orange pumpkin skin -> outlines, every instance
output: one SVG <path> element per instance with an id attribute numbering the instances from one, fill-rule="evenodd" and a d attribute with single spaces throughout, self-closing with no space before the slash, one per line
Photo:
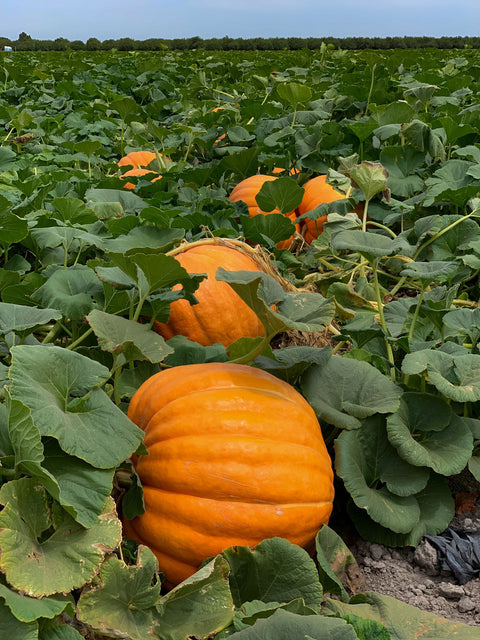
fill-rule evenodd
<path id="1" fill-rule="evenodd" d="M 145 444 L 150 455 L 136 457 L 134 463 L 143 485 L 146 511 L 143 515 L 124 522 L 126 535 L 150 547 L 156 555 L 170 585 L 178 584 L 196 571 L 202 561 L 233 545 L 255 545 L 265 538 L 280 536 L 306 548 L 311 547 L 318 531 L 329 520 L 334 495 L 332 466 L 315 413 L 305 399 L 290 385 L 259 369 L 230 363 L 211 363 L 178 366 L 161 372 L 148 379 L 132 398 L 128 413 L 131 420 L 145 430 Z"/>
<path id="2" fill-rule="evenodd" d="M 150 173 L 156 175 L 157 177 L 151 179 L 151 183 L 162 178 L 162 176 L 158 172 L 152 169 L 147 169 L 148 165 L 158 157 L 154 152 L 148 151 L 134 151 L 121 158 L 117 163 L 119 167 L 126 166 L 132 166 L 133 168 L 127 171 L 120 176 L 123 179 L 129 176 L 142 176 Z M 134 189 L 135 187 L 134 183 L 126 182 L 123 188 Z M 166 157 L 165 161 L 170 161 L 170 159 Z"/>
<path id="3" fill-rule="evenodd" d="M 200 245 L 191 247 L 174 256 L 189 273 L 206 273 L 207 277 L 201 283 L 194 294 L 199 304 L 192 305 L 186 300 L 176 300 L 171 305 L 170 315 L 167 323 L 154 321 L 153 329 L 167 340 L 176 335 L 182 335 L 204 346 L 220 343 L 227 346 L 242 337 L 258 337 L 264 335 L 263 325 L 254 312 L 233 290 L 228 283 L 215 280 L 216 272 L 219 266 L 229 271 L 245 270 L 250 271 L 260 271 L 260 268 L 254 260 L 239 249 L 218 245 Z M 182 288 L 178 284 L 175 289 Z"/>
<path id="4" fill-rule="evenodd" d="M 323 203 L 329 203 L 344 198 L 343 194 L 334 189 L 331 185 L 326 182 L 327 175 L 321 175 L 307 181 L 303 186 L 305 190 L 303 198 L 301 203 L 297 209 L 298 216 L 305 214 Z M 327 218 L 327 214 L 315 220 L 304 219 L 304 238 L 306 242 L 310 244 L 323 230 L 323 225 Z"/>
<path id="5" fill-rule="evenodd" d="M 249 217 L 253 217 L 260 214 L 266 215 L 274 213 L 281 213 L 277 207 L 271 211 L 267 212 L 260 209 L 255 199 L 264 183 L 268 181 L 276 180 L 278 176 L 260 174 L 256 174 L 245 179 L 236 185 L 228 197 L 231 202 L 242 201 L 247 205 L 249 212 Z M 279 242 L 276 246 L 280 249 L 288 249 L 293 241 L 294 235 L 284 241 Z M 295 225 L 297 215 L 296 210 L 285 214 Z M 300 227 L 296 225 L 299 233 Z"/>

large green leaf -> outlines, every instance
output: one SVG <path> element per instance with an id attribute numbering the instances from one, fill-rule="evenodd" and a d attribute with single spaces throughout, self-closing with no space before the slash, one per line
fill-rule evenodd
<path id="1" fill-rule="evenodd" d="M 7 605 L 2 602 L 0 604 L 0 630 L 2 631 L 2 635 L 10 640 L 38 640 L 38 625 L 35 621 L 28 623 L 23 622 L 16 618 Z"/>
<path id="2" fill-rule="evenodd" d="M 453 475 L 461 472 L 465 467 L 472 454 L 473 440 L 472 434 L 468 426 L 452 412 L 451 408 L 442 398 L 423 393 L 403 393 L 399 410 L 387 418 L 387 430 L 389 440 L 403 458 L 416 467 L 426 466 L 445 476 Z"/>
<path id="3" fill-rule="evenodd" d="M 387 188 L 388 171 L 379 163 L 375 163 L 368 161 L 364 161 L 359 165 L 353 166 L 350 171 L 350 176 L 355 184 L 363 193 L 366 200 L 370 200 L 378 193 L 386 190 Z"/>
<path id="4" fill-rule="evenodd" d="M 444 619 L 388 596 L 369 591 L 363 595 L 352 598 L 349 604 L 330 599 L 326 600 L 326 612 L 333 615 L 351 613 L 379 621 L 385 626 L 395 640 L 478 640 L 478 628 Z"/>
<path id="5" fill-rule="evenodd" d="M 475 354 L 459 355 L 452 355 L 443 351 L 421 350 L 405 356 L 402 365 L 402 370 L 406 375 L 426 374 L 428 381 L 436 387 L 438 391 L 446 397 L 459 402 L 475 402 L 480 400 L 480 355 Z"/>
<path id="6" fill-rule="evenodd" d="M 321 294 L 300 291 L 296 292 L 285 292 L 282 287 L 272 276 L 262 273 L 247 271 L 228 271 L 219 266 L 215 279 L 227 282 L 235 291 L 255 312 L 264 325 L 266 336 L 272 336 L 286 329 L 297 329 L 301 331 L 316 331 L 324 329 L 331 321 L 334 311 L 333 301 L 325 299 Z"/>
<path id="7" fill-rule="evenodd" d="M 80 320 L 95 307 L 94 297 L 103 292 L 102 284 L 93 270 L 83 265 L 79 265 L 66 269 L 57 269 L 34 295 L 34 299 L 40 302 L 45 306 L 61 311 L 62 315 L 73 320 Z"/>
<path id="8" fill-rule="evenodd" d="M 258 620 L 252 627 L 234 634 L 238 640 L 298 640 L 302 639 L 309 640 L 359 640 L 352 626 L 341 618 L 325 617 L 321 615 L 302 615 L 289 612 L 279 608 L 275 613 L 267 618 Z"/>
<path id="9" fill-rule="evenodd" d="M 109 498 L 95 525 L 87 530 L 74 521 L 65 511 L 61 511 L 55 504 L 50 505 L 45 490 L 31 479 L 23 478 L 3 485 L 0 491 L 0 502 L 5 506 L 0 515 L 0 567 L 11 585 L 30 596 L 43 596 L 58 593 L 66 593 L 81 586 L 93 577 L 106 553 L 113 551 L 121 540 L 121 524 L 115 513 L 113 501 Z"/>
<path id="10" fill-rule="evenodd" d="M 312 98 L 312 92 L 309 86 L 295 82 L 290 82 L 286 83 L 277 84 L 277 91 L 280 97 L 296 108 L 297 104 L 307 102 Z"/>
<path id="11" fill-rule="evenodd" d="M 359 428 L 363 419 L 376 413 L 388 413 L 395 412 L 398 408 L 402 390 L 368 363 L 336 356 L 332 356 L 325 364 L 311 366 L 302 377 L 300 382 L 302 391 L 320 419 L 341 428 L 352 429 Z"/>
<path id="12" fill-rule="evenodd" d="M 61 313 L 55 309 L 39 309 L 36 307 L 29 307 L 21 305 L 6 303 L 0 303 L 0 334 L 4 335 L 12 331 L 16 333 L 21 333 L 34 328 L 40 325 L 45 324 L 53 320 L 57 320 L 61 317 Z"/>
<path id="13" fill-rule="evenodd" d="M 87 320 L 97 337 L 99 345 L 102 349 L 121 357 L 117 360 L 117 364 L 139 360 L 147 360 L 154 363 L 162 362 L 169 354 L 173 353 L 173 349 L 166 344 L 163 338 L 146 325 L 98 310 L 93 309 L 87 316 Z"/>
<path id="14" fill-rule="evenodd" d="M 68 512 L 74 519 L 84 526 L 92 526 L 96 521 L 111 490 L 114 469 L 98 469 L 77 458 L 65 454 L 58 446 L 54 440 L 49 440 L 43 445 L 39 429 L 34 425 L 29 408 L 17 400 L 12 400 L 7 393 L 6 404 L 9 413 L 5 418 L 8 423 L 9 446 L 13 454 L 11 466 L 15 470 L 38 480 L 47 490 Z M 7 460 L 3 465 L 8 468 Z"/>
<path id="15" fill-rule="evenodd" d="M 408 533 L 399 533 L 383 526 L 371 519 L 364 509 L 360 509 L 352 503 L 348 503 L 347 510 L 361 537 L 366 540 L 393 547 L 416 547 L 426 534 L 436 535 L 444 531 L 451 521 L 455 514 L 454 502 L 450 489 L 444 477 L 431 472 L 428 482 L 424 489 L 415 495 L 420 511 L 419 519 L 415 526 Z"/>
<path id="16" fill-rule="evenodd" d="M 235 546 L 225 550 L 223 554 L 230 566 L 230 586 L 234 602 L 237 607 L 246 601 L 259 600 L 267 603 L 272 602 L 285 603 L 301 597 L 306 605 L 315 610 L 319 611 L 322 599 L 322 589 L 314 563 L 306 551 L 282 538 L 273 538 L 262 541 L 252 549 L 245 546 Z"/>
<path id="17" fill-rule="evenodd" d="M 115 253 L 126 253 L 129 251 L 147 248 L 153 248 L 162 251 L 167 251 L 175 243 L 181 240 L 184 235 L 184 230 L 175 228 L 167 228 L 159 229 L 151 225 L 137 226 L 126 234 L 112 239 L 107 239 L 103 241 L 103 248 L 107 251 Z"/>
<path id="18" fill-rule="evenodd" d="M 246 238 L 250 241 L 273 247 L 276 243 L 287 239 L 294 234 L 295 230 L 294 226 L 288 217 L 278 213 L 272 213 L 268 215 L 258 215 L 251 217 L 245 217 L 242 221 L 242 225 Z"/>
<path id="19" fill-rule="evenodd" d="M 266 181 L 262 186 L 255 198 L 259 207 L 264 211 L 270 212 L 277 207 L 282 214 L 290 213 L 300 205 L 305 190 L 297 184 L 295 180 L 289 177 L 280 177 L 272 181 Z"/>
<path id="20" fill-rule="evenodd" d="M 120 637 L 127 635 L 132 640 L 158 639 L 154 626 L 155 606 L 160 598 L 161 583 L 156 575 L 158 571 L 158 563 L 153 553 L 147 547 L 139 546 L 136 565 L 127 566 L 116 557 L 112 557 L 102 564 L 97 584 L 82 593 L 77 605 L 78 617 L 80 621 L 99 632 Z"/>
<path id="21" fill-rule="evenodd" d="M 32 622 L 41 618 L 52 619 L 59 615 L 65 611 L 70 615 L 74 615 L 74 601 L 72 596 L 59 594 L 41 598 L 34 598 L 15 591 L 7 586 L 6 584 L 0 583 L 0 596 L 16 618 L 21 621 L 27 623 Z"/>
<path id="22" fill-rule="evenodd" d="M 55 437 L 64 451 L 100 469 L 111 469 L 128 457 L 136 450 L 143 437 L 143 431 L 134 425 L 97 385 L 104 383 L 110 372 L 102 365 L 82 355 L 54 346 L 24 346 L 12 347 L 12 363 L 10 371 L 12 397 L 21 401 L 30 408 L 34 423 L 42 435 Z"/>
<path id="23" fill-rule="evenodd" d="M 387 469 L 391 463 L 393 451 L 386 436 L 384 420 L 380 415 L 366 420 L 358 430 L 344 431 L 335 442 L 335 467 L 357 507 L 366 511 L 370 518 L 381 525 L 399 533 L 409 533 L 419 521 L 420 508 L 414 495 L 400 496 L 396 495 L 380 482 L 382 469 Z"/>
<path id="24" fill-rule="evenodd" d="M 332 245 L 335 250 L 342 250 L 346 249 L 359 252 L 372 262 L 377 258 L 393 255 L 401 248 L 401 244 L 399 240 L 393 240 L 389 237 L 376 233 L 357 230 L 343 230 L 332 237 Z"/>
<path id="25" fill-rule="evenodd" d="M 217 556 L 188 579 L 177 586 L 162 599 L 157 608 L 159 614 L 156 620 L 157 637 L 161 640 L 185 640 L 191 637 L 207 640 L 223 629 L 229 626 L 233 619 L 234 607 L 228 581 L 229 566 L 225 559 L 221 556 Z"/>

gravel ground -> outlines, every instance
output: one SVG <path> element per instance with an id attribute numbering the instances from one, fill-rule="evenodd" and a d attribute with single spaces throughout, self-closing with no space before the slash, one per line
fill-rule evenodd
<path id="1" fill-rule="evenodd" d="M 391 548 L 357 539 L 354 543 L 349 546 L 361 570 L 367 589 L 391 596 L 441 617 L 475 626 L 480 626 L 480 580 L 479 576 L 462 585 L 458 583 L 452 572 L 440 570 L 437 548 L 424 539 L 416 549 L 408 548 Z M 452 480 L 452 490 L 473 492 L 473 509 L 456 515 L 450 525 L 453 529 L 471 532 L 480 532 L 480 484 L 475 482 L 469 474 L 464 474 Z"/>

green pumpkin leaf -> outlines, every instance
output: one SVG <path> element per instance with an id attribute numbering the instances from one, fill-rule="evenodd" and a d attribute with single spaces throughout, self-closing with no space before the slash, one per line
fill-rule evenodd
<path id="1" fill-rule="evenodd" d="M 158 628 L 157 632 L 163 640 L 181 640 L 193 636 L 204 638 L 211 637 L 232 623 L 234 612 L 234 607 L 228 581 L 229 565 L 222 556 L 217 556 L 193 575 L 173 589 L 162 599 L 158 607 L 159 615 L 157 619 Z"/>
<path id="2" fill-rule="evenodd" d="M 382 526 L 399 533 L 408 533 L 419 522 L 420 510 L 417 500 L 413 495 L 399 496 L 389 491 L 387 487 L 378 483 L 382 468 L 386 468 L 391 464 L 392 454 L 392 448 L 387 439 L 385 429 L 384 419 L 380 416 L 374 416 L 364 421 L 360 429 L 349 431 L 344 431 L 337 439 L 335 443 L 336 458 L 335 463 L 337 473 L 343 480 L 346 488 L 357 506 L 368 514 L 370 518 Z"/>
<path id="3" fill-rule="evenodd" d="M 3 635 L 11 640 L 38 640 L 38 623 L 34 621 L 29 623 L 22 622 L 13 614 L 7 605 L 0 601 L 0 627 Z"/>
<path id="4" fill-rule="evenodd" d="M 300 547 L 282 538 L 273 538 L 262 541 L 252 549 L 246 546 L 234 546 L 223 551 L 223 555 L 230 565 L 230 586 L 234 602 L 237 607 L 248 601 L 257 600 L 264 602 L 286 603 L 298 598 L 302 598 L 306 605 L 314 610 L 319 611 L 322 599 L 322 589 L 314 563 L 306 551 Z"/>
<path id="5" fill-rule="evenodd" d="M 0 240 L 0 245 L 5 248 L 14 243 L 21 242 L 28 234 L 29 230 L 27 221 L 8 211 L 0 211 L 0 227 L 1 231 Z"/>
<path id="6" fill-rule="evenodd" d="M 356 251 L 362 254 L 371 262 L 376 258 L 393 255 L 401 248 L 398 240 L 392 240 L 391 238 L 375 233 L 358 230 L 342 230 L 332 237 L 332 245 L 335 250 L 342 250 L 347 249 L 351 251 Z"/>
<path id="7" fill-rule="evenodd" d="M 24 346 L 12 347 L 12 364 L 10 370 L 12 398 L 20 400 L 30 408 L 34 423 L 42 435 L 56 438 L 64 451 L 100 469 L 111 469 L 131 455 L 137 448 L 143 437 L 143 431 L 134 425 L 97 385 L 104 382 L 109 376 L 108 369 L 91 359 L 60 347 L 52 346 Z"/>
<path id="8" fill-rule="evenodd" d="M 59 594 L 48 597 L 38 598 L 33 598 L 15 591 L 2 582 L 0 585 L 0 596 L 15 617 L 22 622 L 30 623 L 41 618 L 52 619 L 59 615 L 64 611 L 68 611 L 69 615 L 74 615 L 74 602 L 73 598 L 70 594 L 66 595 Z"/>
<path id="9" fill-rule="evenodd" d="M 326 600 L 326 613 L 331 615 L 352 613 L 367 619 L 376 620 L 384 625 L 395 640 L 410 640 L 417 638 L 423 640 L 478 640 L 478 629 L 475 627 L 444 619 L 405 603 L 392 597 L 369 591 L 362 595 L 353 599 L 349 604 L 330 599 Z"/>
<path id="10" fill-rule="evenodd" d="M 42 483 L 52 497 L 56 499 L 76 521 L 85 526 L 92 526 L 96 521 L 111 490 L 114 469 L 97 469 L 77 458 L 65 455 L 53 440 L 47 441 L 44 448 L 39 430 L 33 423 L 30 410 L 20 401 L 11 399 L 7 392 L 6 401 L 7 414 L 4 418 L 8 424 L 8 446 L 13 455 L 12 466 L 18 472 L 27 474 Z M 9 467 L 4 460 L 4 466 Z"/>
<path id="11" fill-rule="evenodd" d="M 267 618 L 258 620 L 254 625 L 235 634 L 238 640 L 288 640 L 304 638 L 310 640 L 359 640 L 352 626 L 340 618 L 327 617 L 320 615 L 301 615 L 284 610 L 280 608 Z"/>
<path id="12" fill-rule="evenodd" d="M 416 375 L 424 373 L 431 384 L 446 397 L 458 402 L 475 402 L 480 400 L 480 355 L 475 354 L 459 355 L 450 354 L 443 351 L 421 350 L 405 356 L 402 365 L 402 371 L 408 375 Z"/>
<path id="13" fill-rule="evenodd" d="M 251 217 L 242 220 L 242 226 L 246 238 L 251 241 L 270 246 L 287 239 L 295 233 L 295 227 L 289 218 L 279 213 L 272 213 L 267 215 L 258 215 Z"/>
<path id="14" fill-rule="evenodd" d="M 102 564 L 99 574 L 99 584 L 81 594 L 77 607 L 79 620 L 96 631 L 110 635 L 121 636 L 127 635 L 132 640 L 145 640 L 158 638 L 154 628 L 155 605 L 159 602 L 161 583 L 156 575 L 158 571 L 158 562 L 152 551 L 143 545 L 138 548 L 137 565 L 127 566 L 116 557 L 112 557 Z"/>
<path id="15" fill-rule="evenodd" d="M 153 363 L 158 363 L 163 361 L 167 355 L 173 353 L 173 349 L 166 344 L 163 338 L 146 325 L 98 310 L 93 309 L 87 316 L 87 320 L 97 337 L 99 345 L 103 350 L 108 351 L 118 356 L 117 365 L 138 360 L 146 360 Z"/>
<path id="16" fill-rule="evenodd" d="M 312 90 L 306 85 L 294 82 L 289 82 L 287 83 L 282 83 L 277 85 L 277 92 L 281 99 L 284 100 L 290 104 L 295 108 L 300 103 L 306 103 L 312 98 Z"/>
<path id="17" fill-rule="evenodd" d="M 30 329 L 31 330 L 38 326 L 60 318 L 62 314 L 55 309 L 40 309 L 35 307 L 6 303 L 0 303 L 0 335 L 4 335 L 11 332 L 20 333 Z"/>
<path id="18" fill-rule="evenodd" d="M 146 248 L 156 249 L 160 252 L 167 251 L 184 237 L 184 229 L 164 228 L 160 229 L 151 225 L 145 225 L 135 227 L 125 235 L 121 235 L 112 239 L 107 239 L 103 241 L 103 247 L 105 251 L 124 254 L 128 252 Z"/>
<path id="19" fill-rule="evenodd" d="M 216 280 L 228 282 L 234 290 L 255 312 L 264 325 L 266 336 L 272 336 L 288 328 L 304 331 L 314 331 L 321 330 L 332 320 L 334 309 L 333 302 L 316 293 L 294 292 L 285 292 L 281 286 L 273 277 L 263 273 L 247 271 L 228 271 L 219 267 L 216 273 Z"/>
<path id="20" fill-rule="evenodd" d="M 445 478 L 432 472 L 424 489 L 415 495 L 420 511 L 419 521 L 408 533 L 399 533 L 387 528 L 372 520 L 364 509 L 357 508 L 351 501 L 347 506 L 347 510 L 358 532 L 363 539 L 393 547 L 417 547 L 424 535 L 428 534 L 435 535 L 444 531 L 451 521 L 455 513 L 454 501 L 449 487 Z"/>
<path id="21" fill-rule="evenodd" d="M 342 581 L 353 568 L 357 574 L 360 571 L 353 555 L 338 534 L 331 529 L 328 525 L 323 525 L 316 537 L 316 553 L 321 583 L 325 592 L 339 595 L 344 602 L 348 602 L 349 598 L 348 594 L 343 585 Z"/>
<path id="22" fill-rule="evenodd" d="M 387 189 L 388 171 L 379 163 L 375 163 L 368 161 L 363 161 L 361 164 L 353 166 L 350 171 L 350 178 L 363 193 L 367 201 L 371 200 L 376 194 Z"/>
<path id="23" fill-rule="evenodd" d="M 280 213 L 285 214 L 289 213 L 296 209 L 300 204 L 305 190 L 297 184 L 295 180 L 289 177 L 280 177 L 275 180 L 265 182 L 256 196 L 256 202 L 262 211 L 270 212 L 275 208 L 279 209 Z"/>
<path id="24" fill-rule="evenodd" d="M 396 411 L 398 407 L 402 390 L 370 364 L 333 355 L 324 365 L 312 365 L 301 378 L 300 384 L 303 393 L 314 409 L 319 419 L 341 428 L 352 429 L 359 428 L 363 419 L 376 413 L 390 413 Z"/>
<path id="25" fill-rule="evenodd" d="M 396 413 L 387 418 L 387 428 L 389 440 L 403 458 L 415 466 L 423 466 L 431 468 L 438 473 L 447 476 L 454 475 L 461 472 L 465 467 L 472 454 L 473 442 L 472 434 L 468 426 L 451 411 L 450 407 L 443 399 L 426 394 L 406 393 L 402 396 L 400 407 Z"/>
<path id="26" fill-rule="evenodd" d="M 93 270 L 83 265 L 78 265 L 69 269 L 57 269 L 35 293 L 33 297 L 47 307 L 59 310 L 63 316 L 79 321 L 95 307 L 94 297 L 103 292 L 102 284 Z"/>
<path id="27" fill-rule="evenodd" d="M 426 284 L 434 282 L 439 282 L 439 283 L 451 280 L 454 274 L 458 271 L 459 263 L 452 261 L 436 261 L 432 262 L 412 262 L 400 272 L 400 275 L 419 279 Z"/>
<path id="28" fill-rule="evenodd" d="M 3 485 L 0 491 L 0 501 L 5 507 L 0 513 L 0 566 L 10 584 L 28 595 L 37 597 L 70 591 L 83 585 L 93 577 L 105 554 L 111 552 L 121 541 L 121 525 L 114 511 L 113 499 L 108 498 L 102 513 L 93 527 L 86 529 L 74 521 L 69 515 L 50 505 L 45 490 L 32 479 L 22 478 Z M 79 562 L 72 562 L 72 557 L 77 557 Z"/>

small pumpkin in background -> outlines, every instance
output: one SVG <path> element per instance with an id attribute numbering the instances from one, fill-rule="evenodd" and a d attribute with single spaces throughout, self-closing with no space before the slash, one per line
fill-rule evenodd
<path id="1" fill-rule="evenodd" d="M 301 203 L 297 208 L 297 212 L 298 216 L 305 214 L 324 203 L 328 203 L 345 198 L 344 194 L 334 189 L 334 187 L 326 182 L 327 175 L 320 175 L 307 181 L 303 186 L 305 191 Z M 323 225 L 327 218 L 327 214 L 314 220 L 306 219 L 303 221 L 304 227 L 303 235 L 306 242 L 309 244 L 323 231 Z"/>
<path id="2" fill-rule="evenodd" d="M 131 152 L 120 159 L 117 163 L 119 167 L 126 166 L 132 166 L 132 169 L 125 172 L 120 176 L 123 179 L 129 176 L 141 176 L 149 174 L 153 174 L 157 177 L 152 178 L 151 183 L 162 178 L 158 171 L 146 167 L 157 158 L 156 153 L 149 151 L 138 151 L 136 152 Z M 135 185 L 127 181 L 123 187 L 129 189 L 134 189 Z"/>
<path id="3" fill-rule="evenodd" d="M 129 418 L 145 431 L 144 443 L 150 455 L 134 457 L 134 464 L 143 486 L 146 513 L 131 520 L 123 520 L 126 536 L 150 547 L 155 554 L 169 586 L 176 585 L 194 573 L 204 560 L 233 545 L 255 545 L 267 538 L 281 536 L 312 551 L 317 531 L 329 520 L 334 495 L 332 466 L 315 413 L 306 400 L 289 384 L 260 369 L 231 363 L 210 363 L 179 366 L 156 373 L 140 387 L 131 400 L 128 412 Z"/>
<path id="4" fill-rule="evenodd" d="M 263 326 L 254 312 L 226 282 L 216 280 L 216 271 L 220 266 L 229 271 L 261 271 L 261 263 L 254 258 L 256 252 L 243 243 L 216 239 L 212 242 L 204 241 L 182 245 L 167 255 L 173 255 L 188 273 L 206 273 L 207 277 L 201 282 L 195 294 L 199 304 L 191 305 L 186 299 L 175 300 L 171 305 L 170 315 L 167 323 L 154 321 L 153 329 L 167 340 L 176 335 L 183 335 L 191 340 L 207 346 L 219 343 L 228 346 L 241 337 L 257 337 L 265 335 Z M 173 289 L 179 289 L 182 285 L 178 285 Z"/>
<path id="5" fill-rule="evenodd" d="M 229 196 L 229 200 L 233 202 L 242 201 L 247 205 L 249 212 L 249 216 L 253 217 L 260 214 L 267 215 L 275 213 L 281 213 L 278 208 L 268 212 L 262 211 L 258 205 L 255 199 L 259 192 L 265 182 L 276 180 L 278 176 L 261 174 L 256 174 L 243 180 L 234 187 Z M 289 238 L 276 244 L 278 249 L 288 249 L 293 244 L 294 234 Z M 297 213 L 295 210 L 284 214 L 297 228 L 298 233 L 300 228 L 296 223 Z"/>

